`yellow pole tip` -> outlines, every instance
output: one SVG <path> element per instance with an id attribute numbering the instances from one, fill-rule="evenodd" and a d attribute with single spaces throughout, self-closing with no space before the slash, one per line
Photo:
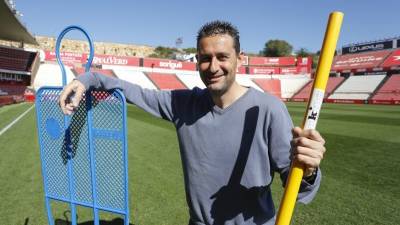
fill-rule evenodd
<path id="1" fill-rule="evenodd" d="M 333 11 L 332 13 L 331 11 L 331 15 L 345 16 L 344 15 L 344 13 L 339 11 Z"/>

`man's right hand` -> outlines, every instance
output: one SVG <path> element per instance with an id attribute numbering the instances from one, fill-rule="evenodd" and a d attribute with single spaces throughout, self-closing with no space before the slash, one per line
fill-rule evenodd
<path id="1" fill-rule="evenodd" d="M 61 94 L 59 100 L 59 105 L 64 114 L 69 115 L 71 115 L 73 111 L 77 110 L 76 109 L 79 105 L 79 103 L 83 96 L 86 90 L 84 85 L 79 81 L 78 80 L 74 80 L 68 84 L 64 89 Z"/>

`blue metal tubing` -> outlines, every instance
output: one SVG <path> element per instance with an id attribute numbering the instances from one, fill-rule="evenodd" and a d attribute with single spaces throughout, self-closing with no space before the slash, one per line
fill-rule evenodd
<path id="1" fill-rule="evenodd" d="M 56 200 L 91 208 L 95 206 L 97 211 L 99 210 L 106 211 L 122 215 L 124 216 L 124 223 L 127 225 L 129 224 L 129 207 L 128 184 L 127 152 L 126 121 L 126 107 L 122 107 L 124 108 L 122 116 L 123 116 L 123 129 L 125 133 L 125 139 L 121 138 L 125 147 L 125 149 L 123 153 L 125 158 L 124 160 L 125 168 L 124 174 L 125 176 L 125 202 L 124 209 L 127 211 L 120 210 L 99 206 L 93 203 L 86 203 L 77 201 L 73 198 L 72 200 L 67 198 L 63 198 L 47 194 L 48 189 L 47 184 L 48 184 L 47 179 L 44 160 L 44 157 L 41 157 L 41 168 L 44 182 L 45 196 L 45 202 L 47 210 L 48 220 L 49 225 L 53 225 L 54 221 L 52 215 L 50 205 L 50 200 Z M 38 90 L 37 94 L 36 103 L 36 112 L 38 117 L 38 121 L 42 121 L 42 116 L 39 112 L 41 111 L 41 106 L 40 102 L 42 98 L 43 89 L 45 91 L 53 90 L 56 91 L 60 91 L 63 89 L 60 87 L 45 87 Z M 126 104 L 126 100 L 124 96 L 120 90 L 115 90 L 115 95 L 119 97 L 124 104 Z M 39 133 L 43 133 L 44 131 L 37 122 L 37 128 Z M 43 146 L 43 140 L 39 134 L 39 142 L 41 146 Z M 42 147 L 40 150 L 40 154 L 44 155 Z M 96 194 L 95 190 L 93 188 L 91 193 Z M 97 196 L 92 196 L 93 199 L 97 199 Z M 92 177 L 95 182 L 95 177 L 93 177 L 94 173 L 93 172 Z M 90 100 L 86 101 L 89 105 Z M 96 130 L 92 128 L 92 132 Z M 93 133 L 89 136 L 93 137 Z M 95 161 L 93 158 L 92 160 L 94 163 Z M 94 168 L 94 165 L 90 165 Z"/>
<path id="2" fill-rule="evenodd" d="M 43 88 L 40 88 L 37 92 L 36 98 L 35 101 L 36 114 L 38 119 L 36 124 L 38 131 L 39 134 L 43 132 L 39 124 L 39 121 L 41 121 L 40 106 L 40 101 Z M 47 176 L 45 176 L 46 172 L 45 171 L 44 161 L 42 156 L 44 155 L 43 150 L 44 149 L 40 148 L 41 169 L 44 186 L 44 192 L 47 193 Z M 54 223 L 51 211 L 50 202 L 49 204 L 49 199 L 46 195 L 45 198 L 45 203 L 47 211 L 47 215 L 48 223 L 49 225 L 53 225 Z M 39 145 L 43 147 L 43 142 L 40 134 L 39 136 Z"/>
<path id="3" fill-rule="evenodd" d="M 127 152 L 127 148 L 126 115 L 126 107 L 124 107 L 123 114 L 123 129 L 125 133 L 125 139 L 120 138 L 124 143 L 125 149 L 123 153 L 125 158 L 124 162 L 125 166 L 125 172 L 124 170 L 125 180 L 125 203 L 124 207 L 126 211 L 108 208 L 106 207 L 98 206 L 97 203 L 90 203 L 92 204 L 77 201 L 76 202 L 74 198 L 70 199 L 54 196 L 47 194 L 48 187 L 47 186 L 47 178 L 45 168 L 44 157 L 41 157 L 41 165 L 42 175 L 44 183 L 45 197 L 45 202 L 47 210 L 48 220 L 48 224 L 53 225 L 54 223 L 52 216 L 50 204 L 50 200 L 55 200 L 70 203 L 74 205 L 78 205 L 92 208 L 96 207 L 97 212 L 99 210 L 106 211 L 122 215 L 124 216 L 124 221 L 125 225 L 129 225 L 129 207 L 128 184 L 128 173 Z M 52 87 L 48 87 L 40 88 L 37 93 L 36 104 L 36 112 L 38 117 L 38 121 L 42 121 L 42 117 L 40 113 L 41 107 L 40 101 L 42 98 L 42 94 L 43 90 L 48 91 L 48 90 L 61 91 L 63 88 L 54 86 Z M 122 101 L 125 105 L 126 100 L 124 96 L 120 90 L 115 90 L 115 93 Z M 37 122 L 37 128 L 39 133 L 43 133 L 44 132 Z M 39 142 L 41 146 L 43 146 L 43 142 L 41 136 L 39 135 Z M 92 175 L 93 183 L 93 187 L 95 187 L 95 180 L 94 173 Z M 91 161 L 95 162 L 93 154 L 91 150 Z M 93 195 L 92 197 L 94 200 L 92 201 L 97 201 L 97 196 Z M 40 154 L 44 155 L 42 147 L 40 150 Z M 95 189 L 92 189 L 92 194 L 96 194 Z M 94 171 L 94 165 L 91 165 L 93 169 L 90 171 Z M 90 105 L 90 100 L 85 101 Z M 91 128 L 87 130 L 90 132 Z M 89 136 L 92 137 L 93 133 Z"/>
<path id="4" fill-rule="evenodd" d="M 72 150 L 73 146 L 72 146 L 70 134 L 70 130 L 68 127 L 70 123 L 71 118 L 68 116 L 64 116 L 64 124 L 65 128 L 67 128 L 65 132 L 66 146 L 66 150 L 68 157 L 67 165 L 68 167 L 69 192 L 71 203 L 70 205 L 71 209 L 71 215 L 72 225 L 76 225 L 76 209 L 75 204 L 72 203 L 73 198 L 74 200 L 75 195 L 75 191 L 73 182 L 74 180 L 72 169 L 73 167 Z"/>
<path id="5" fill-rule="evenodd" d="M 88 120 L 88 126 L 89 146 L 90 161 L 91 171 L 92 193 L 93 205 L 94 221 L 95 225 L 99 225 L 99 220 L 97 200 L 96 181 L 95 173 L 96 173 L 95 169 L 96 169 L 94 157 L 94 145 L 92 131 L 92 116 L 91 99 L 92 101 L 91 95 L 87 94 L 86 97 L 86 109 L 88 113 L 87 122 Z"/>
<path id="6" fill-rule="evenodd" d="M 125 179 L 125 207 L 126 213 L 124 223 L 125 221 L 125 225 L 129 225 L 129 205 L 128 186 L 128 164 L 127 157 L 128 159 L 127 151 L 128 147 L 127 146 L 127 120 L 126 122 L 127 114 L 126 107 L 124 107 L 123 114 L 123 131 L 125 134 L 125 136 L 123 140 L 124 142 L 124 159 L 125 169 L 124 173 Z M 126 104 L 126 100 L 124 95 L 123 95 L 122 91 L 118 90 L 116 90 L 116 93 L 118 93 L 122 99 L 122 101 L 125 105 Z"/>
<path id="7" fill-rule="evenodd" d="M 98 206 L 98 208 L 96 209 L 100 210 L 114 213 L 123 215 L 127 215 L 126 214 L 125 212 L 121 210 L 113 209 L 106 207 Z M 59 197 L 51 196 L 52 195 L 48 195 L 45 197 L 54 200 L 66 202 L 70 202 L 70 200 L 68 199 L 63 198 Z M 86 203 L 77 201 L 73 201 L 74 204 L 86 207 L 93 207 L 93 204 Z"/>
<path id="8" fill-rule="evenodd" d="M 69 190 L 71 205 L 70 203 L 71 211 L 71 215 L 72 225 L 76 225 L 76 208 L 73 202 L 75 197 L 75 193 L 73 181 L 74 181 L 72 169 L 73 167 L 73 160 L 70 154 L 73 148 L 70 137 L 70 133 L 69 126 L 71 118 L 70 116 L 64 116 L 64 127 L 67 128 L 65 136 L 66 136 L 66 147 L 67 153 L 69 157 L 68 164 Z M 64 29 L 59 35 L 56 42 L 56 55 L 57 61 L 61 69 L 62 75 L 62 85 L 65 86 L 67 81 L 66 80 L 66 73 L 64 65 L 62 62 L 60 54 L 60 47 L 61 41 L 65 35 L 67 33 L 72 30 L 79 30 L 85 35 L 88 40 L 90 48 L 90 52 L 88 62 L 86 63 L 85 70 L 87 72 L 89 71 L 94 55 L 94 47 L 90 37 L 88 33 L 82 28 L 78 26 L 72 25 Z"/>
<path id="9" fill-rule="evenodd" d="M 57 61 L 60 66 L 62 74 L 62 85 L 65 86 L 66 84 L 66 73 L 64 65 L 61 60 L 60 53 L 60 47 L 61 41 L 65 35 L 67 33 L 72 30 L 78 30 L 82 32 L 86 37 L 89 43 L 90 53 L 89 52 L 89 57 L 85 66 L 85 72 L 89 72 L 93 59 L 94 55 L 94 46 L 91 38 L 89 34 L 82 28 L 78 26 L 74 25 L 70 26 L 69 26 L 62 31 L 59 35 L 56 42 L 56 55 Z"/>
<path id="10" fill-rule="evenodd" d="M 68 174 L 68 182 L 69 196 L 65 198 L 61 198 L 54 196 L 48 195 L 47 190 L 47 181 L 43 159 L 41 156 L 42 164 L 42 172 L 44 181 L 45 195 L 45 201 L 48 214 L 48 221 L 50 225 L 54 225 L 49 200 L 57 200 L 70 203 L 72 224 L 76 225 L 76 205 L 84 206 L 93 208 L 94 218 L 94 224 L 99 225 L 99 210 L 120 214 L 124 216 L 125 225 L 129 225 L 129 202 L 128 189 L 127 148 L 126 105 L 126 100 L 122 92 L 118 90 L 115 90 L 115 94 L 122 100 L 124 109 L 123 112 L 123 132 L 125 132 L 123 143 L 124 148 L 125 148 L 123 153 L 125 169 L 124 173 L 125 177 L 125 194 L 125 203 L 124 207 L 125 211 L 121 210 L 104 207 L 99 206 L 97 201 L 96 180 L 96 165 L 94 153 L 95 151 L 94 141 L 96 133 L 102 134 L 102 130 L 99 131 L 93 130 L 93 124 L 92 119 L 93 115 L 93 111 L 91 103 L 92 99 L 91 95 L 88 91 L 86 94 L 86 107 L 88 114 L 87 120 L 88 124 L 89 150 L 91 171 L 92 193 L 93 202 L 87 203 L 76 201 L 76 195 L 75 190 L 73 165 L 74 161 L 72 157 L 72 153 L 74 146 L 72 146 L 71 135 L 69 127 L 71 120 L 71 116 L 64 116 L 65 142 L 68 158 L 67 166 Z M 89 43 L 90 49 L 90 53 L 84 71 L 89 72 L 94 56 L 94 46 L 88 33 L 82 28 L 78 26 L 69 26 L 62 31 L 58 37 L 56 43 L 56 55 L 57 61 L 61 69 L 62 77 L 62 85 L 65 86 L 67 82 L 66 71 L 60 55 L 60 47 L 62 38 L 64 37 L 66 33 L 72 30 L 79 30 L 85 35 Z M 39 88 L 37 99 L 36 97 L 37 105 L 36 112 L 38 116 L 40 122 L 42 118 L 40 114 L 40 100 L 41 92 Z M 44 89 L 48 90 L 50 89 L 61 90 L 63 87 L 45 87 Z M 43 132 L 38 123 L 37 125 L 39 133 Z M 43 142 L 39 136 L 40 145 L 42 146 Z M 45 154 L 41 148 L 41 155 Z"/>

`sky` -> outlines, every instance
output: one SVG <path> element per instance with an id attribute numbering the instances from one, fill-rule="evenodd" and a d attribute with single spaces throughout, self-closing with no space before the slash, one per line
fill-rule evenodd
<path id="1" fill-rule="evenodd" d="M 339 11 L 344 12 L 344 18 L 338 46 L 355 43 L 400 36 L 400 0 L 392 0 L 279 0 L 272 1 L 268 0 L 240 1 L 204 0 L 200 1 L 186 0 L 153 1 L 149 0 L 100 1 L 82 0 L 42 0 L 28 1 L 14 0 L 16 7 L 23 15 L 21 19 L 31 33 L 35 35 L 50 36 L 56 37 L 68 25 L 80 25 L 90 33 L 94 41 L 98 41 L 155 46 L 175 47 L 175 42 L 178 37 L 183 38 L 182 48 L 196 47 L 196 34 L 199 28 L 205 23 L 216 19 L 228 21 L 235 25 L 239 30 L 240 34 L 241 48 L 245 53 L 257 53 L 263 49 L 264 45 L 268 40 L 275 39 L 285 40 L 291 44 L 295 51 L 301 48 L 305 48 L 313 52 L 318 51 L 321 47 L 328 18 L 330 12 Z M 84 39 L 81 34 L 70 32 L 66 38 Z"/>

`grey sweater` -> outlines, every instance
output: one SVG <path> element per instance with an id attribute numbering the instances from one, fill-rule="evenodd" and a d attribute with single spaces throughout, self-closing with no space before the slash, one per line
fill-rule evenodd
<path id="1" fill-rule="evenodd" d="M 270 187 L 275 172 L 279 173 L 284 186 L 290 166 L 290 146 L 292 123 L 285 105 L 277 98 L 267 93 L 263 93 L 251 88 L 242 96 L 227 108 L 222 109 L 215 105 L 207 89 L 160 91 L 144 89 L 137 85 L 121 80 L 94 73 L 88 73 L 77 78 L 87 89 L 118 89 L 122 90 L 128 102 L 132 103 L 157 117 L 170 121 L 175 124 L 179 143 L 185 183 L 186 197 L 190 215 L 190 224 L 202 225 L 206 224 L 225 225 L 243 224 L 247 225 L 254 224 L 258 225 L 273 224 L 275 220 L 275 208 L 272 200 Z M 317 191 L 322 177 L 319 169 L 317 177 L 312 185 L 302 180 L 298 201 L 305 203 L 311 202 Z"/>

